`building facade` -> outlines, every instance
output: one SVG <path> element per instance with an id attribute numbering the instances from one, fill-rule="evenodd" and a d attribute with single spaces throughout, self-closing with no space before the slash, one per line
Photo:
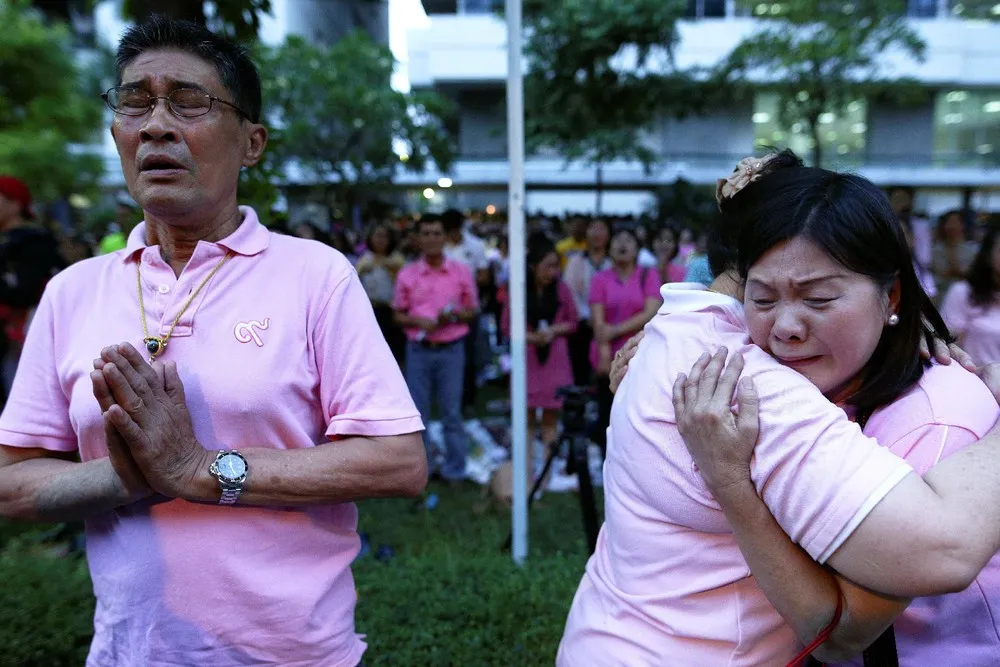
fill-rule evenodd
<path id="1" fill-rule="evenodd" d="M 859 98 L 842 115 L 827 113 L 821 119 L 825 165 L 856 170 L 882 186 L 905 185 L 918 189 L 918 207 L 932 215 L 961 206 L 1000 211 L 1000 67 L 1000 0 L 910 0 L 907 20 L 927 44 L 924 62 L 902 59 L 891 63 L 896 74 L 915 78 L 928 89 L 927 102 L 900 107 Z M 435 192 L 435 198 L 462 207 L 505 206 L 507 178 L 505 88 L 507 74 L 506 26 L 498 14 L 498 0 L 422 0 L 429 24 L 408 34 L 408 69 L 411 86 L 445 93 L 457 103 L 459 158 L 448 174 L 404 175 L 400 180 L 415 191 L 434 186 L 440 177 L 450 178 L 452 187 Z M 683 120 L 664 118 L 646 130 L 646 141 L 659 157 L 659 164 L 648 174 L 637 164 L 610 164 L 603 168 L 603 211 L 635 214 L 650 206 L 650 189 L 682 179 L 708 187 L 731 169 L 737 160 L 766 146 L 788 147 L 808 156 L 809 128 L 781 126 L 775 97 L 762 89 L 753 98 Z M 689 0 L 689 18 L 678 24 L 680 43 L 675 55 L 679 67 L 715 65 L 760 25 L 757 16 L 773 13 L 774 3 L 763 0 L 751 10 L 740 10 L 735 0 Z M 567 164 L 557 155 L 529 157 L 526 168 L 528 210 L 555 213 L 594 210 L 596 169 L 582 164 Z"/>

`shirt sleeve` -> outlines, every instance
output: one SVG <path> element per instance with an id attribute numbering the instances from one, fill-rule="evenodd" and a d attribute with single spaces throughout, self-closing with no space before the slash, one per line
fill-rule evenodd
<path id="1" fill-rule="evenodd" d="M 969 307 L 969 284 L 961 280 L 951 286 L 945 296 L 942 305 L 941 314 L 952 334 L 957 335 L 964 334 L 968 327 Z"/>
<path id="2" fill-rule="evenodd" d="M 959 426 L 944 424 L 923 424 L 893 443 L 885 443 L 893 453 L 905 459 L 919 475 L 924 475 L 939 462 L 954 453 L 977 442 L 980 438 L 973 431 Z"/>
<path id="3" fill-rule="evenodd" d="M 602 273 L 596 273 L 591 281 L 588 302 L 590 304 L 604 304 L 606 300 L 606 283 Z"/>
<path id="4" fill-rule="evenodd" d="M 64 452 L 75 451 L 78 447 L 78 441 L 69 416 L 69 402 L 60 381 L 56 365 L 56 328 L 52 289 L 47 289 L 35 313 L 24 344 L 12 388 L 0 419 L 0 444 L 16 447 L 35 448 Z"/>
<path id="5" fill-rule="evenodd" d="M 410 287 L 409 274 L 405 268 L 400 271 L 395 285 L 392 306 L 393 309 L 404 313 L 408 313 L 411 307 L 411 291 Z"/>
<path id="6" fill-rule="evenodd" d="M 479 308 L 478 291 L 474 277 L 471 271 L 465 266 L 461 264 L 462 272 L 462 287 L 461 302 L 464 309 L 475 310 Z"/>
<path id="7" fill-rule="evenodd" d="M 319 393 L 325 420 L 328 425 L 326 436 L 332 439 L 344 436 L 365 436 L 374 437 L 407 434 L 422 431 L 423 425 L 398 365 L 380 331 L 372 309 L 355 271 L 351 268 L 334 288 L 314 325 L 312 336 L 320 380 Z"/>
<path id="8" fill-rule="evenodd" d="M 488 269 L 490 264 L 485 245 L 482 241 L 479 241 L 474 244 L 471 260 L 473 265 L 477 271 Z"/>
<path id="9" fill-rule="evenodd" d="M 655 299 L 658 301 L 662 301 L 660 290 L 661 287 L 659 273 L 654 269 L 648 270 L 643 288 L 644 295 L 646 299 Z"/>
<path id="10" fill-rule="evenodd" d="M 561 280 L 557 287 L 557 292 L 559 301 L 559 305 L 555 319 L 556 323 L 563 324 L 572 324 L 575 331 L 578 320 L 578 312 L 572 295 L 568 287 Z"/>
<path id="11" fill-rule="evenodd" d="M 908 464 L 876 441 L 864 435 L 858 425 L 848 420 L 843 410 L 830 403 L 815 386 L 793 371 L 777 364 L 757 346 L 747 346 L 741 350 L 747 360 L 747 367 L 761 369 L 751 376 L 760 400 L 760 432 L 751 467 L 752 478 L 762 498 L 786 533 L 818 562 L 824 563 L 892 488 L 913 471 Z"/>

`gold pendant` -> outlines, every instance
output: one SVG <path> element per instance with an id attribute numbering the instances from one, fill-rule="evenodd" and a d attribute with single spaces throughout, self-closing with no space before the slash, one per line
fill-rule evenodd
<path id="1" fill-rule="evenodd" d="M 166 342 L 163 338 L 157 337 L 148 337 L 142 340 L 149 355 L 149 360 L 151 364 L 159 354 L 162 353 L 166 346 Z"/>

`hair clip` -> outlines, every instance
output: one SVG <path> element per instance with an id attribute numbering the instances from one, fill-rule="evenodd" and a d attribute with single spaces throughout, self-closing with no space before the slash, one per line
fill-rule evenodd
<path id="1" fill-rule="evenodd" d="M 741 160 L 728 178 L 718 180 L 717 185 L 716 197 L 717 203 L 721 206 L 723 200 L 732 198 L 748 185 L 758 179 L 762 174 L 764 166 L 775 157 L 775 153 L 762 157 L 749 156 Z"/>

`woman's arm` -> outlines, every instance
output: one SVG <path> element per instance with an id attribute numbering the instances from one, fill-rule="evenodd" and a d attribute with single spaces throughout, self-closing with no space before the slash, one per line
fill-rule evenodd
<path id="1" fill-rule="evenodd" d="M 609 343 L 613 338 L 611 329 L 611 325 L 608 325 L 605 319 L 605 304 L 598 302 L 593 302 L 590 304 L 591 314 L 591 325 L 593 329 L 595 339 L 600 343 Z"/>
<path id="2" fill-rule="evenodd" d="M 803 644 L 811 643 L 833 620 L 839 597 L 844 599 L 842 617 L 829 638 L 813 654 L 822 661 L 833 662 L 854 657 L 875 641 L 906 607 L 910 600 L 879 596 L 844 579 L 817 563 L 788 537 L 758 495 L 750 476 L 750 462 L 758 433 L 756 397 L 747 383 L 738 394 L 739 416 L 734 417 L 729 406 L 743 363 L 737 355 L 714 386 L 723 358 L 716 354 L 710 367 L 701 373 L 696 384 L 685 386 L 681 378 L 675 387 L 674 400 L 679 429 L 709 488 L 722 508 L 747 563 L 761 589 Z M 711 456 L 710 451 L 721 446 L 728 451 L 741 453 L 745 474 L 741 482 L 731 482 L 732 476 L 718 473 L 712 466 L 721 465 L 721 459 Z M 730 466 L 734 457 L 729 456 L 725 465 Z M 692 378 L 696 378 L 697 368 L 692 371 Z"/>
<path id="3" fill-rule="evenodd" d="M 611 328 L 614 334 L 613 338 L 618 338 L 624 336 L 629 336 L 641 330 L 649 322 L 659 309 L 662 304 L 662 299 L 647 298 L 644 303 L 643 310 L 630 318 Z"/>

